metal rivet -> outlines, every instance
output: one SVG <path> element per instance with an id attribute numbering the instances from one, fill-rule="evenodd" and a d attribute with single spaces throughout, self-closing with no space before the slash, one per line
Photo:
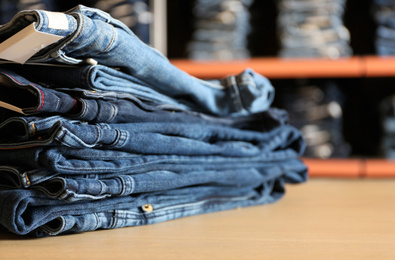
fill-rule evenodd
<path id="1" fill-rule="evenodd" d="M 97 61 L 92 58 L 88 58 L 84 61 L 88 64 L 92 65 L 96 65 L 99 63 Z"/>
<path id="2" fill-rule="evenodd" d="M 150 204 L 144 204 L 146 205 L 142 205 L 144 206 L 142 207 L 145 212 L 152 212 L 153 210 L 153 206 Z"/>

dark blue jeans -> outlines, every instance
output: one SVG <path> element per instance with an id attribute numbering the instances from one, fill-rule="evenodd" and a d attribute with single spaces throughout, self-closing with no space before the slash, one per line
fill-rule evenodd
<path id="1" fill-rule="evenodd" d="M 25 148 L 35 146 L 55 146 L 60 145 L 71 148 L 85 148 L 108 149 L 141 154 L 206 155 L 215 155 L 239 157 L 253 156 L 285 147 L 288 143 L 297 142 L 301 137 L 297 129 L 288 125 L 279 126 L 270 131 L 264 132 L 251 131 L 211 124 L 193 123 L 161 122 L 112 124 L 97 123 L 91 124 L 69 120 L 57 116 L 46 118 L 39 118 L 26 124 L 22 118 L 13 118 L 7 121 L 6 124 L 0 125 L 0 133 L 5 133 L 0 139 L 0 149 L 19 148 Z M 25 130 L 34 125 L 34 132 Z M 22 129 L 16 134 L 12 134 L 12 130 L 16 133 L 16 129 Z"/>
<path id="2" fill-rule="evenodd" d="M 217 117 L 185 109 L 185 106 L 172 102 L 167 103 L 166 99 L 160 100 L 151 99 L 154 95 L 145 95 L 142 99 L 138 98 L 132 93 L 121 91 L 128 89 L 126 84 L 110 85 L 119 87 L 117 92 L 104 89 L 94 90 L 88 80 L 76 80 L 85 78 L 84 73 L 93 71 L 90 67 L 88 71 L 83 68 L 67 68 L 66 70 L 55 68 L 46 69 L 40 66 L 22 66 L 9 64 L 0 69 L 0 100 L 14 106 L 20 108 L 20 112 L 27 116 L 44 116 L 61 115 L 71 119 L 97 123 L 162 122 L 212 123 L 235 126 L 240 125 L 256 124 L 262 122 L 261 118 L 271 118 L 282 121 L 286 116 L 286 112 L 275 111 L 271 109 L 265 112 L 250 115 L 235 117 Z M 1 121 L 19 115 L 16 113 L 4 112 Z M 104 76 L 99 76 L 96 80 L 102 84 L 106 81 L 110 84 L 114 84 L 114 80 L 106 80 Z M 23 120 L 32 124 L 35 119 L 26 118 Z M 20 75 L 24 75 L 29 78 L 34 78 L 34 82 Z M 64 73 L 70 81 L 65 80 Z M 273 113 L 277 114 L 274 118 L 271 114 Z M 150 88 L 143 92 L 148 93 Z M 281 112 L 284 116 L 278 116 Z M 101 67 L 105 70 L 110 68 Z M 149 101 L 158 101 L 153 103 Z M 75 73 L 67 73 L 72 71 Z"/>

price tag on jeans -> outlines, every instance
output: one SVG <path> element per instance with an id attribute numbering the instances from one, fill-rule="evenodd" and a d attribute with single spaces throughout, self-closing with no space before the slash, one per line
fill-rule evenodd
<path id="1" fill-rule="evenodd" d="M 3 59 L 23 64 L 30 58 L 39 51 L 49 45 L 58 41 L 64 37 L 37 31 L 34 26 L 34 23 L 33 23 L 23 29 L 0 44 L 0 58 Z"/>

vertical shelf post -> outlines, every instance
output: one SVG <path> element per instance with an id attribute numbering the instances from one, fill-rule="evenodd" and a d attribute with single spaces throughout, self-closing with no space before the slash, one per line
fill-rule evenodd
<path id="1" fill-rule="evenodd" d="M 151 42 L 151 46 L 161 52 L 162 54 L 167 55 L 167 1 L 163 0 L 150 0 L 150 4 L 153 15 L 153 21 L 150 34 Z"/>

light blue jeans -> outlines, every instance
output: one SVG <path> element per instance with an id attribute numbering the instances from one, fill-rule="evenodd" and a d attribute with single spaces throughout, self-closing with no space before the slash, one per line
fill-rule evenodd
<path id="1" fill-rule="evenodd" d="M 306 169 L 302 162 L 289 163 L 287 167 L 267 168 L 260 172 L 252 170 L 230 170 L 224 174 L 205 176 L 195 175 L 197 179 L 192 176 L 192 181 L 189 177 L 179 179 L 177 174 L 163 175 L 162 178 L 170 177 L 174 182 L 169 182 L 171 186 L 182 186 L 178 188 L 132 194 L 128 196 L 117 196 L 92 201 L 79 200 L 72 202 L 50 198 L 45 193 L 35 190 L 27 190 L 21 189 L 0 191 L 0 206 L 2 210 L 0 216 L 0 224 L 11 232 L 22 235 L 44 236 L 122 227 L 150 224 L 182 217 L 241 207 L 270 203 L 279 200 L 285 193 L 285 182 L 297 183 L 306 180 Z M 146 176 L 147 182 L 140 182 L 142 186 L 155 188 L 155 182 L 151 184 L 152 176 Z M 204 183 L 189 185 L 198 179 Z M 136 180 L 140 177 L 135 175 Z"/>
<path id="2" fill-rule="evenodd" d="M 23 11 L 19 13 L 8 23 L 0 27 L 0 41 L 7 39 L 18 31 L 31 23 L 35 24 L 36 30 L 43 32 L 62 36 L 63 39 L 41 50 L 28 60 L 29 63 L 47 63 L 52 62 L 73 65 L 85 64 L 86 60 L 93 59 L 105 66 L 114 67 L 134 77 L 148 86 L 172 98 L 188 100 L 204 112 L 222 116 L 236 116 L 265 111 L 270 107 L 274 97 L 274 89 L 266 78 L 249 70 L 242 73 L 241 80 L 234 77 L 225 79 L 226 83 L 221 85 L 221 81 L 206 81 L 195 78 L 180 70 L 171 64 L 168 59 L 156 50 L 143 43 L 124 24 L 102 11 L 80 5 L 60 15 L 64 15 L 66 29 L 55 28 L 50 24 L 51 19 L 45 11 Z"/>

